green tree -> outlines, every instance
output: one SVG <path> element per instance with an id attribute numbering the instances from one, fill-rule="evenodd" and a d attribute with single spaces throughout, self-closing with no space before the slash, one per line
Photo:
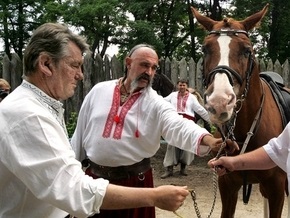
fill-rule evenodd
<path id="1" fill-rule="evenodd" d="M 159 55 L 163 57 L 174 57 L 178 58 L 195 56 L 195 52 L 196 50 L 193 42 L 191 38 L 193 32 L 190 27 L 189 19 L 190 15 L 192 23 L 194 26 L 192 15 L 189 7 L 192 2 L 188 1 L 164 0 L 158 0 L 142 1 L 138 0 L 136 1 L 124 1 L 125 8 L 127 8 L 129 13 L 132 14 L 133 20 L 129 24 L 129 30 L 128 34 L 122 36 L 122 41 L 127 43 L 121 45 L 122 52 L 126 53 L 129 47 L 142 42 L 151 44 L 155 46 L 159 52 Z M 141 31 L 146 25 L 146 31 Z"/>
<path id="2" fill-rule="evenodd" d="M 289 57 L 290 49 L 290 28 L 287 28 L 290 17 L 289 9 L 290 7 L 290 0 L 271 0 L 269 10 L 267 14 L 263 19 L 259 28 L 251 32 L 250 36 L 255 47 L 256 52 L 260 58 L 269 58 L 274 61 L 278 59 L 282 63 Z M 233 3 L 236 7 L 234 14 L 235 18 L 243 19 L 252 14 L 262 9 L 269 1 L 263 0 L 250 0 L 246 1 L 240 0 L 234 0 Z M 251 7 L 247 6 L 251 4 Z"/>
<path id="3" fill-rule="evenodd" d="M 23 50 L 30 36 L 32 30 L 33 30 L 43 22 L 42 17 L 44 10 L 43 4 L 47 1 L 27 0 L 2 0 L 0 3 L 0 21 L 2 25 L 0 25 L 0 36 L 4 42 L 4 50 L 7 55 L 11 58 L 11 53 L 13 52 L 17 53 L 20 58 L 22 58 Z"/>
<path id="4" fill-rule="evenodd" d="M 289 11 L 290 7 L 290 1 L 288 0 L 272 0 L 271 23 L 269 30 L 270 36 L 268 44 L 269 53 L 268 56 L 269 57 L 273 60 L 274 60 L 278 59 L 282 64 L 285 60 L 290 58 L 290 30 L 289 25 L 290 15 Z"/>
<path id="5" fill-rule="evenodd" d="M 194 6 L 203 13 L 215 20 L 220 20 L 225 14 L 237 19 L 243 19 L 249 15 L 260 10 L 269 1 L 263 0 L 210 0 L 206 1 L 186 0 L 180 1 L 174 0 L 63 0 L 1 0 L 0 5 L 0 36 L 4 42 L 4 52 L 10 56 L 13 51 L 21 57 L 24 47 L 32 32 L 36 27 L 45 22 L 63 22 L 73 27 L 81 34 L 87 38 L 93 52 L 104 56 L 109 46 L 118 45 L 120 49 L 120 59 L 127 53 L 130 48 L 139 43 L 148 43 L 155 46 L 160 56 L 179 59 L 193 57 L 196 61 L 201 55 L 201 46 L 205 32 L 199 28 L 191 13 L 190 6 Z M 290 0 L 272 0 L 269 12 L 261 24 L 261 28 L 251 32 L 251 38 L 260 57 L 268 57 L 282 61 L 289 57 L 290 50 L 289 46 L 290 30 L 287 26 L 290 15 L 287 10 L 290 6 Z M 223 2 L 231 3 L 235 10 L 226 9 L 222 7 Z"/>
<path id="6" fill-rule="evenodd" d="M 122 8 L 120 1 L 116 0 L 65 0 L 61 2 L 54 2 L 47 6 L 47 10 L 46 19 L 55 20 L 60 20 L 65 23 L 71 26 L 75 27 L 76 31 L 80 34 L 85 36 L 87 40 L 91 47 L 91 50 L 93 55 L 97 53 L 103 57 L 105 55 L 106 51 L 110 45 L 114 44 L 118 44 L 116 38 L 123 32 L 123 28 L 127 25 L 127 17 L 125 13 Z"/>

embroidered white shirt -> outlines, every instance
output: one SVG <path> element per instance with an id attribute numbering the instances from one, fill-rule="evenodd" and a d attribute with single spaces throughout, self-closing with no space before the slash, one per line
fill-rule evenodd
<path id="1" fill-rule="evenodd" d="M 184 150 L 191 151 L 200 156 L 208 154 L 210 150 L 208 146 L 200 145 L 200 141 L 205 134 L 209 134 L 206 130 L 189 120 L 183 119 L 182 116 L 177 114 L 173 106 L 159 95 L 152 88 L 148 88 L 141 91 L 141 95 L 124 111 L 126 114 L 121 122 L 117 122 L 112 119 L 108 123 L 108 118 L 120 113 L 126 105 L 118 106 L 118 111 L 111 110 L 114 101 L 113 99 L 116 94 L 116 86 L 118 86 L 118 80 L 112 80 L 99 83 L 95 85 L 85 98 L 80 111 L 76 129 L 71 141 L 74 150 L 75 150 L 77 159 L 82 160 L 87 157 L 97 164 L 112 167 L 124 165 L 130 165 L 140 161 L 144 158 L 152 157 L 157 151 L 160 145 L 160 136 L 162 135 L 169 144 L 175 145 Z M 115 137 L 115 129 L 122 123 L 120 137 Z M 109 123 L 111 126 L 110 130 L 104 138 L 103 134 Z M 139 134 L 136 138 L 136 130 Z"/>
<path id="2" fill-rule="evenodd" d="M 184 113 L 192 117 L 195 117 L 195 113 L 199 114 L 202 118 L 208 122 L 210 122 L 208 113 L 205 108 L 201 105 L 200 104 L 197 99 L 193 94 L 189 93 L 188 94 L 185 98 L 185 96 L 182 97 L 178 97 L 178 91 L 174 91 L 176 92 L 173 92 L 164 98 L 165 100 L 170 102 L 176 109 L 178 113 Z"/>
<path id="3" fill-rule="evenodd" d="M 69 213 L 79 217 L 86 217 L 98 212 L 109 181 L 101 179 L 94 180 L 90 177 L 86 176 L 82 170 L 80 162 L 75 159 L 75 155 L 69 142 L 63 120 L 63 114 L 62 103 L 50 97 L 36 87 L 24 80 L 23 83 L 10 94 L 0 105 L 0 152 L 1 156 L 0 163 L 0 218 L 14 217 L 21 218 L 37 218 L 41 217 L 52 218 L 63 218 Z"/>

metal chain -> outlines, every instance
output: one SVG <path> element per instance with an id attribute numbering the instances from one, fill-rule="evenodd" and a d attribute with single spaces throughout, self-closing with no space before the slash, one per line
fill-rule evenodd
<path id="1" fill-rule="evenodd" d="M 212 205 L 208 216 L 206 217 L 209 218 L 210 218 L 213 212 L 215 206 L 217 194 L 218 184 L 218 179 L 217 170 L 214 170 L 213 173 L 213 178 L 212 176 L 213 184 L 213 196 L 214 196 Z M 196 199 L 196 194 L 194 190 L 192 189 L 193 190 L 189 190 L 191 194 L 192 199 L 196 214 L 198 218 L 202 218 L 201 215 Z M 224 140 L 215 158 L 217 159 L 220 157 L 223 150 L 226 146 L 226 142 L 229 137 L 230 134 L 228 134 L 228 135 Z M 175 211 L 174 213 L 177 217 L 182 218 L 182 216 L 181 216 Z"/>
<path id="2" fill-rule="evenodd" d="M 216 171 L 214 171 L 213 174 L 213 193 L 214 197 L 211 209 L 207 218 L 210 218 L 213 212 L 215 206 L 217 193 L 217 189 L 218 179 Z M 192 196 L 193 203 L 197 217 L 200 218 L 201 218 L 200 209 L 199 211 L 198 205 L 196 199 L 196 194 L 194 190 L 190 190 L 191 198 Z M 180 215 L 175 211 L 176 212 L 173 212 L 177 217 L 182 218 L 184 218 Z"/>
<path id="3" fill-rule="evenodd" d="M 229 139 L 235 141 L 234 133 L 233 132 L 235 128 L 236 120 L 238 111 L 235 111 L 232 117 L 231 121 L 228 126 L 224 126 L 226 129 L 218 127 L 220 131 L 223 136 L 223 140 L 224 140 L 215 158 L 216 159 L 217 159 L 221 156 L 222 152 L 226 146 L 226 141 Z M 216 168 L 213 172 L 213 193 L 214 197 L 211 209 L 207 218 L 210 218 L 213 212 L 215 206 L 217 194 L 218 184 L 218 178 L 217 171 Z M 193 190 L 191 191 L 190 191 L 194 206 L 196 214 L 198 218 L 201 218 L 200 210 L 199 209 L 196 200 L 196 194 L 194 190 Z M 243 101 L 241 99 L 241 105 Z M 227 132 L 227 134 L 224 133 Z"/>
<path id="4" fill-rule="evenodd" d="M 213 184 L 213 195 L 214 197 L 211 209 L 210 208 L 209 216 L 208 214 L 207 218 L 210 218 L 213 212 L 215 206 L 217 194 L 218 184 L 218 178 L 216 170 L 213 173 L 213 178 L 212 176 Z M 196 214 L 198 218 L 201 218 L 200 210 L 199 210 L 196 199 L 196 194 L 194 190 L 192 190 L 190 191 L 194 206 Z M 225 139 L 220 148 L 216 156 L 216 158 L 219 158 L 222 152 L 226 145 L 226 139 Z"/>
<path id="5" fill-rule="evenodd" d="M 209 216 L 208 214 L 207 218 L 210 218 L 213 212 L 215 206 L 217 193 L 217 180 L 218 182 L 217 177 L 218 179 L 217 174 L 214 170 L 213 175 L 213 193 L 214 197 L 211 209 L 210 208 Z M 196 214 L 198 218 L 201 218 L 201 216 L 196 200 L 196 194 L 194 190 L 192 192 L 191 190 L 191 195 L 193 202 Z"/>

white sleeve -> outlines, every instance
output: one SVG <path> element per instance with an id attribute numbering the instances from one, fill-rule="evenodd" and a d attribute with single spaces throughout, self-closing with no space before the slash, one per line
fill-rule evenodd
<path id="1" fill-rule="evenodd" d="M 289 155 L 290 145 L 290 126 L 289 122 L 281 134 L 276 138 L 272 138 L 267 144 L 263 146 L 265 150 L 271 159 L 282 169 L 286 172 L 287 172 L 287 168 L 289 168 L 290 166 L 287 166 L 288 159 L 290 161 Z"/>
<path id="2" fill-rule="evenodd" d="M 71 139 L 71 145 L 75 153 L 76 157 L 77 160 L 82 161 L 87 158 L 87 156 L 84 147 L 83 148 L 84 134 L 85 130 L 88 117 L 87 117 L 90 113 L 88 112 L 89 108 L 88 104 L 89 100 L 90 93 L 89 93 L 84 100 L 78 115 L 78 118 L 76 128 L 73 135 Z"/>
<path id="3" fill-rule="evenodd" d="M 204 107 L 200 104 L 196 97 L 192 94 L 190 94 L 191 98 L 193 99 L 193 103 L 192 105 L 194 112 L 200 115 L 205 121 L 210 122 L 208 113 Z"/>
<path id="4" fill-rule="evenodd" d="M 169 96 L 164 97 L 164 101 L 165 100 L 169 102 L 171 102 L 172 94 L 172 93 L 168 95 Z"/>

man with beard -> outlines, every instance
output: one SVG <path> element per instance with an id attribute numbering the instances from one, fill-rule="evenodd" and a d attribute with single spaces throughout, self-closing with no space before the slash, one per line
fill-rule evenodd
<path id="1" fill-rule="evenodd" d="M 134 47 L 129 53 L 125 60 L 125 77 L 115 80 L 102 82 L 95 85 L 85 98 L 79 114 L 76 130 L 71 140 L 72 146 L 76 153 L 76 158 L 87 163 L 86 173 L 94 178 L 103 178 L 108 179 L 110 183 L 132 187 L 153 187 L 153 180 L 152 169 L 150 165 L 150 158 L 156 153 L 160 146 L 160 137 L 162 136 L 167 142 L 184 150 L 190 151 L 198 155 L 205 155 L 209 153 L 211 149 L 217 150 L 220 146 L 222 140 L 213 138 L 206 130 L 200 127 L 190 120 L 185 119 L 177 113 L 173 106 L 154 91 L 151 86 L 152 81 L 158 67 L 158 56 L 154 48 L 146 44 L 141 44 Z M 117 210 L 101 210 L 99 214 L 93 217 L 118 218 L 155 218 L 155 207 L 145 207 L 144 208 Z"/>

